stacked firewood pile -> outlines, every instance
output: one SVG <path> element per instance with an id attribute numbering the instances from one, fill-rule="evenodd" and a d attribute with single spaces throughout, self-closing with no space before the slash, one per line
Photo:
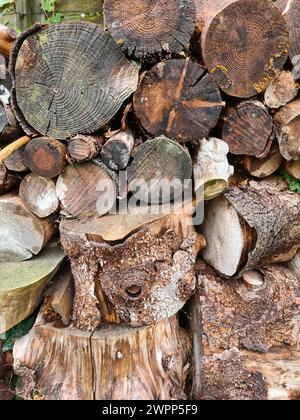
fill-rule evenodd
<path id="1" fill-rule="evenodd" d="M 0 333 L 5 333 L 39 309 L 35 327 L 13 347 L 13 369 L 18 378 L 17 394 L 24 399 L 236 399 L 298 399 L 300 394 L 299 312 L 300 280 L 300 194 L 290 191 L 286 179 L 300 180 L 300 113 L 298 61 L 300 50 L 299 26 L 293 24 L 300 19 L 300 1 L 238 0 L 104 1 L 106 32 L 87 22 L 70 22 L 57 25 L 37 25 L 22 34 L 16 42 L 1 33 L 0 51 L 9 56 L 9 68 L 12 80 L 11 99 L 2 103 L 0 111 L 0 262 Z M 193 192 L 180 204 L 190 186 Z"/>

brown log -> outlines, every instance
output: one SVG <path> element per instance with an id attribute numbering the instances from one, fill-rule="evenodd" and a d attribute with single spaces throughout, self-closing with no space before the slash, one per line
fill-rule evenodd
<path id="1" fill-rule="evenodd" d="M 0 261 L 10 261 L 15 262 L 24 261 L 30 259 L 34 256 L 39 254 L 56 232 L 56 227 L 52 219 L 40 219 L 27 210 L 18 196 L 7 194 L 0 199 L 0 229 L 1 233 L 0 242 Z"/>
<path id="2" fill-rule="evenodd" d="M 299 180 L 300 180 L 300 161 L 289 161 L 291 162 L 286 162 L 284 166 L 285 171 L 291 176 Z"/>
<path id="3" fill-rule="evenodd" d="M 10 106 L 2 103 L 0 103 L 0 143 L 9 143 L 10 141 L 15 140 L 19 137 L 21 137 L 23 132 L 19 124 L 16 119 Z"/>
<path id="4" fill-rule="evenodd" d="M 12 153 L 10 157 L 7 158 L 4 162 L 6 168 L 11 171 L 16 172 L 22 173 L 28 171 L 28 168 L 25 163 L 25 147 L 27 146 L 24 146 Z"/>
<path id="5" fill-rule="evenodd" d="M 104 137 L 100 136 L 77 135 L 69 141 L 68 148 L 68 152 L 71 159 L 75 162 L 84 162 L 91 161 L 99 155 L 102 148 L 104 141 Z"/>
<path id="6" fill-rule="evenodd" d="M 237 155 L 245 155 L 254 156 L 260 158 L 264 158 L 269 154 L 274 136 L 274 128 L 273 121 L 266 108 L 259 100 L 248 100 L 247 101 L 243 101 L 234 106 L 230 106 L 226 111 L 223 120 L 222 139 L 228 143 L 231 153 Z"/>
<path id="7" fill-rule="evenodd" d="M 268 87 L 265 93 L 265 104 L 270 108 L 277 109 L 285 105 L 295 99 L 298 93 L 299 89 L 299 85 L 295 79 L 294 74 L 289 71 L 281 71 L 272 81 Z"/>
<path id="8" fill-rule="evenodd" d="M 47 136 L 60 140 L 69 139 L 78 134 L 90 134 L 104 127 L 115 115 L 129 96 L 137 89 L 139 71 L 137 67 L 127 59 L 108 33 L 100 29 L 98 25 L 81 21 L 73 21 L 55 25 L 42 25 L 38 24 L 24 33 L 19 39 L 11 55 L 10 68 L 13 80 L 12 101 L 15 113 L 23 128 L 27 134 Z M 41 38 L 46 41 L 40 43 Z"/>
<path id="9" fill-rule="evenodd" d="M 19 194 L 22 201 L 24 205 L 29 211 L 35 215 L 40 218 L 45 218 L 51 215 L 57 211 L 59 207 L 59 201 L 56 192 L 56 185 L 54 181 L 49 178 L 44 178 L 34 174 L 30 174 L 24 178 L 20 186 Z"/>
<path id="10" fill-rule="evenodd" d="M 108 140 L 103 147 L 101 153 L 101 158 L 108 168 L 112 170 L 117 171 L 126 169 L 129 164 L 134 146 L 135 142 L 135 139 L 133 135 L 130 131 L 120 131 Z"/>
<path id="11" fill-rule="evenodd" d="M 183 60 L 171 60 L 158 64 L 145 74 L 134 97 L 134 110 L 142 126 L 151 134 L 155 136 L 165 135 L 182 143 L 190 141 L 198 141 L 206 137 L 217 124 L 224 104 L 217 86 L 210 75 L 206 73 L 204 68 L 189 59 Z"/>
<path id="12" fill-rule="evenodd" d="M 9 173 L 4 165 L 0 165 L 0 195 L 6 194 L 8 192 L 16 186 L 17 186 L 19 182 L 18 178 L 13 175 Z"/>
<path id="13" fill-rule="evenodd" d="M 187 335 L 179 326 L 177 318 L 173 317 L 149 327 L 144 327 L 136 329 L 130 327 L 108 326 L 103 327 L 95 333 L 82 332 L 74 328 L 57 328 L 52 324 L 46 324 L 39 319 L 32 331 L 25 337 L 17 342 L 14 348 L 14 369 L 20 380 L 16 393 L 26 400 L 134 400 L 174 400 L 187 399 L 184 392 L 188 359 L 190 355 L 190 341 Z"/>
<path id="14" fill-rule="evenodd" d="M 63 207 L 68 213 L 74 217 L 82 218 L 91 217 L 100 217 L 111 211 L 115 204 L 117 197 L 117 186 L 115 178 L 104 165 L 100 166 L 93 163 L 69 165 L 62 175 L 58 178 L 56 189 L 58 197 Z"/>
<path id="15" fill-rule="evenodd" d="M 277 112 L 274 119 L 275 123 L 279 130 L 279 134 L 278 139 L 281 153 L 284 158 L 289 161 L 292 160 L 300 160 L 299 134 L 300 124 L 300 100 L 296 99 L 295 101 L 291 102 Z"/>
<path id="16" fill-rule="evenodd" d="M 135 326 L 150 325 L 172 316 L 180 310 L 195 290 L 194 265 L 197 254 L 205 245 L 204 237 L 195 233 L 191 214 L 183 209 L 178 213 L 150 215 L 141 214 L 113 215 L 87 221 L 63 221 L 61 225 L 61 239 L 66 255 L 70 257 L 76 292 L 74 303 L 73 320 L 76 327 L 85 330 L 94 330 L 105 322 L 125 324 Z"/>
<path id="17" fill-rule="evenodd" d="M 66 162 L 67 149 L 64 144 L 56 140 L 44 137 L 32 139 L 28 145 L 26 146 L 24 155 L 25 157 L 25 164 L 33 173 L 42 177 L 54 178 L 61 174 L 65 168 Z"/>
<path id="18" fill-rule="evenodd" d="M 175 0 L 171 2 L 167 2 L 163 0 L 157 0 L 153 3 L 146 0 L 139 0 L 116 2 L 113 0 L 105 0 L 104 5 L 104 12 L 105 22 L 116 43 L 121 46 L 123 50 L 137 58 L 146 57 L 158 53 L 166 52 L 179 53 L 188 49 L 195 25 L 195 10 L 193 0 Z"/>
<path id="19" fill-rule="evenodd" d="M 0 27 L 0 54 L 4 54 L 3 55 L 8 57 L 9 56 L 15 42 L 17 38 L 17 34 L 15 30 L 11 29 L 6 26 L 1 24 Z"/>
<path id="20" fill-rule="evenodd" d="M 249 98 L 264 91 L 278 70 L 282 69 L 288 55 L 289 40 L 286 22 L 277 7 L 268 0 L 206 0 L 202 5 L 203 24 L 202 37 L 202 51 L 205 64 L 208 69 L 213 75 L 220 88 L 229 95 L 242 98 Z"/>
<path id="21" fill-rule="evenodd" d="M 259 159 L 254 157 L 248 156 L 243 157 L 241 161 L 242 167 L 251 175 L 257 178 L 265 178 L 275 173 L 280 167 L 283 161 L 282 157 L 277 144 L 274 144 L 269 155 L 263 159 Z"/>
<path id="22" fill-rule="evenodd" d="M 243 185 L 231 188 L 225 195 L 209 203 L 206 210 L 206 218 L 203 225 L 203 233 L 207 241 L 207 247 L 203 253 L 204 260 L 225 276 L 237 276 L 242 277 L 245 272 L 260 268 L 272 263 L 286 262 L 292 259 L 300 247 L 300 196 L 287 190 L 285 182 L 279 179 L 275 178 L 258 182 L 253 180 L 247 185 Z"/>

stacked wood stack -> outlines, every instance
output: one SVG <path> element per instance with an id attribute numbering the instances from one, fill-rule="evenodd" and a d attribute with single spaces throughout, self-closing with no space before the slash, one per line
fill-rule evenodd
<path id="1" fill-rule="evenodd" d="M 296 63 L 297 31 L 291 22 L 300 19 L 299 0 L 275 3 L 268 0 L 212 0 L 128 1 L 104 0 L 105 31 L 94 24 L 79 21 L 52 25 L 35 25 L 19 37 L 10 53 L 9 67 L 12 79 L 11 99 L 1 110 L 0 193 L 0 304 L 2 318 L 0 333 L 7 331 L 38 310 L 37 320 L 30 333 L 16 342 L 13 353 L 14 372 L 19 376 L 17 394 L 27 400 L 160 399 L 247 399 L 254 400 L 299 399 L 300 231 L 300 195 L 290 190 L 287 179 L 295 185 L 300 178 L 300 102 Z M 70 263 L 61 265 L 66 256 Z"/>

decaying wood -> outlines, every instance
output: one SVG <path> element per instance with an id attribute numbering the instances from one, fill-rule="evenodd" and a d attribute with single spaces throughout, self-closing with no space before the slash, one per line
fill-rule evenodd
<path id="1" fill-rule="evenodd" d="M 54 178 L 61 174 L 65 168 L 66 162 L 67 149 L 64 144 L 56 140 L 44 137 L 40 138 L 36 138 L 31 140 L 26 147 L 24 152 L 25 162 L 26 165 L 33 173 L 42 177 Z"/>
<path id="2" fill-rule="evenodd" d="M 4 55 L 5 56 L 9 56 L 10 53 L 17 38 L 17 34 L 14 30 L 9 28 L 6 26 L 1 24 L 0 27 L 0 54 Z"/>
<path id="3" fill-rule="evenodd" d="M 268 87 L 265 93 L 265 101 L 266 105 L 270 108 L 277 109 L 285 105 L 295 99 L 298 93 L 299 89 L 299 85 L 295 79 L 295 77 L 293 73 L 289 71 L 280 71 L 272 81 Z"/>
<path id="4" fill-rule="evenodd" d="M 61 263 L 65 257 L 60 248 L 55 244 L 51 244 L 39 255 L 32 260 L 18 263 L 14 262 L 0 262 L 0 311 L 1 315 L 0 320 L 0 334 L 4 333 L 20 323 L 33 313 L 36 308 L 40 303 L 43 292 L 46 286 L 56 273 Z"/>
<path id="5" fill-rule="evenodd" d="M 285 171 L 291 176 L 295 178 L 300 180 L 300 161 L 289 161 L 291 162 L 286 162 L 284 166 Z"/>
<path id="6" fill-rule="evenodd" d="M 33 329 L 28 335 L 17 342 L 14 348 L 14 369 L 20 380 L 17 390 L 18 394 L 26 400 L 38 399 L 43 400 L 173 400 L 187 399 L 184 390 L 190 353 L 190 340 L 184 331 L 180 329 L 177 318 L 173 317 L 148 327 L 136 328 L 117 326 L 105 326 L 93 334 L 80 331 L 74 328 L 56 328 L 51 324 L 46 324 L 39 319 Z"/>
<path id="7" fill-rule="evenodd" d="M 91 136 L 87 135 L 77 135 L 69 141 L 68 150 L 69 155 L 71 159 L 76 162 L 85 162 L 90 161 L 95 158 L 99 155 L 103 145 L 104 141 L 104 137 L 95 135 Z"/>
<path id="8" fill-rule="evenodd" d="M 193 0 L 176 0 L 169 2 L 162 0 L 157 0 L 153 3 L 146 0 L 139 0 L 116 2 L 113 0 L 105 0 L 104 5 L 104 12 L 105 22 L 116 43 L 125 51 L 130 55 L 140 58 L 159 53 L 165 52 L 179 53 L 187 49 L 195 27 L 195 10 Z"/>
<path id="9" fill-rule="evenodd" d="M 11 71 L 13 79 L 12 101 L 15 113 L 27 134 L 39 134 L 61 140 L 70 138 L 79 133 L 88 134 L 96 131 L 101 128 L 113 118 L 124 102 L 135 90 L 138 82 L 138 68 L 128 60 L 107 32 L 101 30 L 96 24 L 76 21 L 53 25 L 37 25 L 24 33 L 19 39 L 11 56 Z"/>
<path id="10" fill-rule="evenodd" d="M 34 174 L 30 174 L 24 178 L 20 186 L 19 194 L 22 202 L 29 211 L 35 215 L 40 218 L 45 218 L 51 215 L 57 211 L 59 207 L 59 201 L 56 192 L 56 184 L 52 179 L 48 178 L 44 178 Z"/>
<path id="11" fill-rule="evenodd" d="M 62 175 L 58 179 L 56 188 L 57 194 L 62 205 L 67 212 L 74 217 L 84 218 L 85 217 L 100 217 L 106 214 L 113 208 L 117 198 L 117 185 L 113 176 L 105 166 L 106 165 L 99 166 L 93 163 L 86 163 L 82 164 L 76 164 L 68 166 Z"/>
<path id="12" fill-rule="evenodd" d="M 5 167 L 9 170 L 15 172 L 23 173 L 28 171 L 28 168 L 25 163 L 25 154 L 24 156 L 25 148 L 27 146 L 24 146 L 14 152 L 11 156 L 4 161 Z"/>
<path id="13" fill-rule="evenodd" d="M 279 134 L 278 139 L 281 153 L 284 158 L 289 161 L 292 160 L 300 160 L 300 146 L 299 141 L 300 119 L 300 99 L 296 99 L 295 101 L 291 102 L 277 112 L 274 119 L 275 123 L 279 130 Z"/>
<path id="14" fill-rule="evenodd" d="M 277 144 L 274 144 L 271 150 L 269 155 L 263 159 L 259 159 L 251 156 L 247 156 L 243 157 L 241 163 L 243 168 L 251 175 L 257 178 L 265 178 L 275 173 L 280 167 L 283 161 L 282 157 Z"/>
<path id="15" fill-rule="evenodd" d="M 123 131 L 123 130 L 111 137 L 105 144 L 102 149 L 101 154 L 101 158 L 104 163 L 112 170 L 117 171 L 126 169 L 130 161 L 132 152 L 135 144 L 135 139 L 133 134 L 129 131 Z"/>
<path id="16" fill-rule="evenodd" d="M 217 270 L 224 275 L 229 276 L 237 275 L 241 277 L 246 272 L 273 263 L 285 262 L 292 259 L 300 247 L 300 196 L 287 190 L 286 183 L 278 178 L 258 182 L 253 180 L 248 184 L 231 188 L 225 195 L 209 203 L 206 210 L 206 218 L 203 225 L 203 233 L 207 241 L 207 247 L 203 253 L 204 259 Z"/>
<path id="17" fill-rule="evenodd" d="M 145 142 L 135 152 L 133 156 L 133 161 L 128 170 L 128 190 L 134 193 L 136 198 L 144 202 L 153 204 L 171 202 L 175 197 L 182 196 L 185 186 L 184 182 L 192 179 L 192 160 L 187 150 L 177 143 L 163 136 L 153 140 Z M 172 189 L 168 183 L 172 184 Z"/>
<path id="18" fill-rule="evenodd" d="M 215 138 L 211 138 L 207 140 L 205 139 L 199 142 L 199 151 L 197 156 L 197 160 L 194 165 L 194 172 L 195 190 L 196 192 L 202 189 L 205 194 L 206 185 L 214 185 L 210 190 L 209 198 L 206 194 L 206 199 L 212 199 L 226 191 L 228 187 L 228 180 L 234 173 L 234 168 L 229 165 L 227 157 L 229 150 L 228 145 L 222 140 Z"/>
<path id="19" fill-rule="evenodd" d="M 57 230 L 52 218 L 42 219 L 35 216 L 25 208 L 18 195 L 8 194 L 0 198 L 0 229 L 1 233 L 0 240 L 0 261 L 9 262 L 18 262 L 30 259 L 39 254 L 41 251 L 53 237 Z"/>
<path id="20" fill-rule="evenodd" d="M 204 68 L 189 59 L 171 60 L 158 64 L 145 74 L 134 97 L 134 110 L 142 126 L 151 134 L 155 136 L 165 135 L 182 143 L 190 141 L 198 141 L 208 136 L 209 132 L 217 125 L 224 104 L 217 86 L 210 75 L 206 73 Z"/>
<path id="21" fill-rule="evenodd" d="M 282 69 L 288 55 L 289 43 L 287 27 L 285 20 L 276 6 L 267 0 L 208 0 L 203 2 L 201 11 L 203 24 L 202 37 L 202 51 L 205 64 L 222 90 L 233 97 L 248 98 L 264 91 L 278 70 Z"/>
<path id="22" fill-rule="evenodd" d="M 192 215 L 184 209 L 177 213 L 172 213 L 166 216 L 152 216 L 131 214 L 125 215 L 113 215 L 87 222 L 75 221 L 64 221 L 61 225 L 61 239 L 66 255 L 70 257 L 75 284 L 75 295 L 73 320 L 78 329 L 93 330 L 105 322 L 118 323 L 135 326 L 150 325 L 172 316 L 180 310 L 195 291 L 194 265 L 197 254 L 205 245 L 204 238 L 196 233 L 192 221 Z"/>
<path id="23" fill-rule="evenodd" d="M 246 100 L 248 101 L 243 101 L 234 106 L 229 106 L 226 111 L 224 117 L 223 122 L 222 139 L 228 143 L 231 153 L 237 155 L 243 155 L 254 156 L 260 158 L 266 157 L 269 153 L 274 137 L 274 127 L 272 118 L 263 103 L 257 100 Z"/>
<path id="24" fill-rule="evenodd" d="M 8 143 L 11 141 L 15 140 L 19 137 L 21 137 L 23 132 L 14 115 L 12 110 L 10 106 L 1 102 L 0 105 L 0 143 Z"/>

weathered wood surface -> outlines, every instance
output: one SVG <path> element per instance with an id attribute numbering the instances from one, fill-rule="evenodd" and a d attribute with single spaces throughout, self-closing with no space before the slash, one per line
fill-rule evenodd
<path id="1" fill-rule="evenodd" d="M 299 130 L 300 130 L 300 99 L 296 99 L 282 108 L 275 114 L 274 121 L 278 128 L 278 140 L 280 148 L 281 153 L 284 158 L 289 161 L 294 160 L 300 160 Z"/>

